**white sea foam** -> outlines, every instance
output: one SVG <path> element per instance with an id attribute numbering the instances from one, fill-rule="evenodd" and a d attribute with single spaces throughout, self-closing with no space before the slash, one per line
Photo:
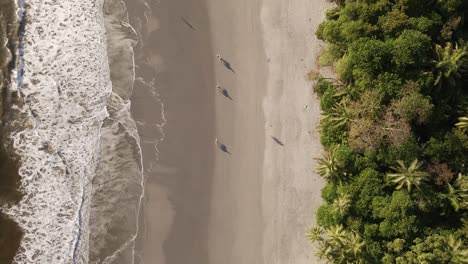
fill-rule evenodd
<path id="1" fill-rule="evenodd" d="M 102 123 L 107 116 L 106 105 L 111 89 L 101 0 L 28 0 L 25 16 L 27 20 L 24 34 L 22 50 L 22 63 L 19 76 L 12 88 L 20 90 L 25 103 L 18 109 L 26 115 L 29 126 L 11 135 L 15 151 L 21 159 L 21 191 L 25 194 L 17 206 L 1 209 L 13 218 L 25 232 L 18 253 L 15 258 L 15 263 L 88 263 L 88 250 L 90 197 L 98 156 Z"/>

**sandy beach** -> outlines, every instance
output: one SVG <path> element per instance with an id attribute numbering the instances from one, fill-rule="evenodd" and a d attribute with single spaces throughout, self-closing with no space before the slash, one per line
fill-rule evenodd
<path id="1" fill-rule="evenodd" d="M 315 263 L 311 245 L 304 236 L 305 231 L 315 220 L 314 213 L 320 202 L 320 192 L 323 182 L 315 173 L 315 158 L 320 157 L 320 149 L 317 127 L 320 115 L 318 101 L 304 75 L 315 66 L 315 59 L 321 44 L 314 38 L 314 32 L 329 4 L 322 0 L 241 0 L 237 1 L 203 0 L 163 0 L 146 2 L 142 1 L 126 1 L 129 12 L 130 22 L 139 34 L 139 43 L 135 48 L 136 79 L 132 101 L 132 112 L 137 122 L 141 138 L 146 180 L 145 198 L 142 211 L 137 263 L 203 264 L 296 263 Z M 216 137 L 227 146 L 230 154 L 220 151 L 214 144 Z M 226 89 L 231 99 L 224 96 L 216 90 L 216 84 Z M 216 58 L 219 53 L 231 66 L 231 71 Z"/>
<path id="2" fill-rule="evenodd" d="M 319 24 L 325 17 L 325 10 L 331 6 L 327 1 L 294 0 L 281 1 L 265 4 L 261 14 L 264 30 L 264 43 L 267 56 L 270 60 L 267 86 L 268 91 L 263 103 L 266 118 L 265 129 L 266 136 L 272 135 L 280 139 L 284 144 L 283 148 L 267 137 L 263 173 L 262 202 L 264 225 L 263 263 L 294 263 L 298 264 L 319 263 L 314 255 L 312 245 L 304 236 L 305 230 L 315 223 L 315 212 L 321 203 L 320 192 L 324 184 L 323 180 L 316 172 L 316 158 L 321 157 L 321 148 L 318 130 L 320 115 L 319 100 L 312 91 L 312 85 L 304 76 L 311 70 L 317 70 L 316 60 L 322 44 L 315 38 L 315 31 Z"/>

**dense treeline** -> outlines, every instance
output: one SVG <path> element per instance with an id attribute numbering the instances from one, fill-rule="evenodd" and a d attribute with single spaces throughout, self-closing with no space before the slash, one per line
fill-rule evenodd
<path id="1" fill-rule="evenodd" d="M 323 116 L 321 123 L 321 142 L 327 151 L 319 161 L 318 173 L 328 181 L 322 192 L 324 203 L 317 211 L 317 226 L 308 231 L 309 238 L 316 243 L 318 256 L 333 263 L 468 263 L 468 169 L 465 164 L 468 158 L 468 1 L 458 0 L 335 0 L 337 6 L 327 12 L 327 19 L 319 26 L 316 35 L 327 44 L 319 59 L 320 64 L 335 67 L 339 79 L 328 79 L 312 73 L 310 77 L 318 81 L 314 89 L 320 97 Z"/>

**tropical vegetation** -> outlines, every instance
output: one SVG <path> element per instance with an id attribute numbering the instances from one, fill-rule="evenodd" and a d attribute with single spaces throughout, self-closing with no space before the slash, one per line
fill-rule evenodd
<path id="1" fill-rule="evenodd" d="M 468 125 L 468 1 L 461 0 L 334 0 L 335 7 L 327 11 L 325 21 L 319 25 L 316 36 L 327 43 L 319 58 L 320 65 L 334 67 L 337 76 L 325 79 L 317 71 L 308 75 L 315 81 L 314 91 L 320 96 L 320 105 L 323 113 L 320 125 L 321 142 L 325 150 L 323 157 L 318 160 L 318 173 L 327 181 L 322 193 L 323 203 L 317 211 L 317 224 L 305 234 L 315 245 L 317 256 L 331 263 L 468 263 Z"/>

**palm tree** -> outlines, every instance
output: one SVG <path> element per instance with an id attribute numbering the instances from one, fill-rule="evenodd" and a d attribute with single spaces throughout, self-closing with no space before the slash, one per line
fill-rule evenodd
<path id="1" fill-rule="evenodd" d="M 342 225 L 333 225 L 326 229 L 326 234 L 330 243 L 333 245 L 340 246 L 344 245 L 344 244 L 346 241 L 348 233 L 344 228 Z"/>
<path id="2" fill-rule="evenodd" d="M 318 258 L 323 259 L 330 261 L 332 260 L 332 256 L 333 250 L 329 244 L 327 243 L 321 243 L 317 245 L 317 250 L 315 254 Z"/>
<path id="3" fill-rule="evenodd" d="M 317 242 L 315 255 L 321 259 L 325 259 L 331 261 L 333 257 L 333 255 L 335 251 L 332 247 L 332 246 L 328 241 L 328 240 L 323 237 L 324 229 L 320 227 L 313 227 L 306 233 L 306 237 L 312 242 Z"/>
<path id="4" fill-rule="evenodd" d="M 318 241 L 317 247 L 316 256 L 322 259 L 335 263 L 361 263 L 362 255 L 365 244 L 359 234 L 355 232 L 346 230 L 342 225 L 333 225 L 325 229 L 327 235 L 323 236 L 323 229 L 318 227 L 312 228 L 307 232 L 306 236 L 312 241 Z"/>
<path id="5" fill-rule="evenodd" d="M 340 169 L 338 165 L 338 163 L 334 154 L 333 149 L 330 149 L 328 152 L 324 153 L 322 158 L 316 159 L 318 160 L 318 164 L 317 173 L 321 176 L 328 180 L 331 180 L 339 173 Z"/>
<path id="6" fill-rule="evenodd" d="M 450 203 L 456 212 L 458 213 L 459 209 L 464 209 L 468 208 L 468 181 L 467 177 L 459 173 L 457 178 L 452 187 L 451 183 L 447 184 L 447 193 L 442 196 L 450 201 Z"/>
<path id="7" fill-rule="evenodd" d="M 329 122 L 333 123 L 332 127 L 337 128 L 341 128 L 347 126 L 347 125 L 351 119 L 352 115 L 351 111 L 349 109 L 349 100 L 347 99 L 343 99 L 333 107 L 331 112 L 327 114 L 323 114 L 323 119 Z M 334 96 L 338 97 L 343 96 L 343 94 L 339 93 L 338 93 Z"/>
<path id="8" fill-rule="evenodd" d="M 337 145 L 323 154 L 322 158 L 315 159 L 318 161 L 317 173 L 328 181 L 337 181 L 341 183 L 348 174 L 345 172 L 336 157 L 334 153 L 337 147 Z"/>
<path id="9" fill-rule="evenodd" d="M 322 235 L 323 233 L 323 229 L 319 227 L 314 227 L 312 228 L 306 232 L 306 236 L 309 240 L 313 242 L 318 241 L 322 241 L 323 239 Z"/>
<path id="10" fill-rule="evenodd" d="M 447 42 L 444 48 L 440 45 L 437 44 L 435 48 L 436 58 L 435 62 L 436 76 L 435 84 L 440 86 L 442 80 L 446 80 L 451 86 L 455 86 L 456 80 L 462 77 L 463 73 L 463 67 L 466 66 L 468 54 L 465 49 L 459 48 L 456 43 L 454 48 L 451 42 Z"/>
<path id="11" fill-rule="evenodd" d="M 362 252 L 363 248 L 365 245 L 365 243 L 362 239 L 360 235 L 354 232 L 352 232 L 348 235 L 347 244 L 347 249 L 348 253 L 351 253 L 354 257 L 358 258 Z"/>
<path id="12" fill-rule="evenodd" d="M 328 240 L 326 242 L 330 244 L 331 249 L 330 254 L 337 262 L 335 263 L 360 263 L 361 256 L 365 243 L 359 234 L 355 232 L 346 230 L 342 225 L 335 225 L 326 229 L 327 235 Z"/>
<path id="13" fill-rule="evenodd" d="M 459 239 L 456 239 L 452 234 L 448 236 L 447 241 L 447 250 L 450 255 L 450 263 L 459 264 L 461 264 L 468 263 L 468 249 L 463 247 L 463 241 Z"/>
<path id="14" fill-rule="evenodd" d="M 468 117 L 459 117 L 458 120 L 459 122 L 454 125 L 458 127 L 458 128 L 467 129 L 468 129 Z"/>
<path id="15" fill-rule="evenodd" d="M 333 203 L 334 211 L 338 211 L 342 215 L 346 213 L 349 208 L 351 204 L 351 199 L 349 195 L 345 193 L 343 193 L 338 196 L 338 197 Z"/>
<path id="16" fill-rule="evenodd" d="M 395 183 L 399 185 L 395 189 L 400 189 L 405 185 L 409 193 L 413 186 L 419 189 L 420 184 L 427 179 L 429 174 L 427 172 L 419 171 L 423 163 L 418 161 L 416 158 L 410 165 L 411 166 L 407 167 L 404 161 L 398 160 L 398 166 L 393 166 L 390 168 L 396 172 L 392 173 L 388 173 L 387 176 Z"/>

